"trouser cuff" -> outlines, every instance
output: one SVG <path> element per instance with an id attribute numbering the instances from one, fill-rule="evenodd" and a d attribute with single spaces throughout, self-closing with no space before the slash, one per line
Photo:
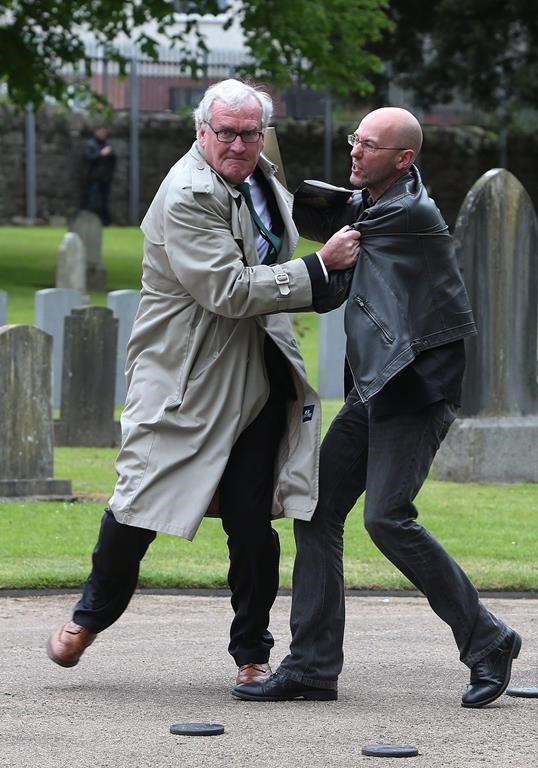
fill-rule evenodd
<path id="1" fill-rule="evenodd" d="M 296 673 L 280 666 L 277 671 L 283 675 L 283 676 L 304 685 L 326 690 L 337 690 L 337 680 L 321 680 L 308 677 L 300 673 Z"/>
<path id="2" fill-rule="evenodd" d="M 505 626 L 495 640 L 494 640 L 482 650 L 473 654 L 468 654 L 460 660 L 468 667 L 471 668 L 499 646 L 504 640 L 510 632 L 510 627 Z"/>

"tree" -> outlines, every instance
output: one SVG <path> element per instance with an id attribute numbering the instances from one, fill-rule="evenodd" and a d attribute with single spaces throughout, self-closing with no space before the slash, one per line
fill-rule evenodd
<path id="1" fill-rule="evenodd" d="M 84 4 L 77 0 L 0 0 L 0 77 L 6 82 L 10 99 L 21 107 L 29 103 L 39 106 L 47 96 L 66 103 L 74 86 L 67 83 L 61 71 L 66 66 L 83 67 L 89 76 L 91 64 L 81 34 L 90 32 L 97 43 L 106 47 L 108 57 L 119 62 L 123 71 L 126 63 L 118 50 L 116 42 L 119 36 L 124 35 L 144 53 L 155 58 L 157 54 L 157 40 L 147 30 L 152 27 L 157 35 L 164 35 L 181 50 L 184 67 L 196 73 L 206 45 L 199 32 L 197 16 L 219 12 L 224 4 L 218 0 L 191 0 L 187 3 L 174 3 L 169 0 L 91 0 Z M 328 87 L 339 93 L 362 95 L 372 90 L 369 74 L 382 71 L 382 63 L 375 53 L 366 50 L 367 42 L 379 40 L 390 24 L 387 14 L 388 0 L 234 0 L 225 12 L 227 27 L 237 17 L 243 29 L 247 48 L 256 63 L 243 71 L 282 87 L 297 79 L 314 88 Z M 179 25 L 175 8 L 186 8 L 190 11 L 186 21 Z M 196 43 L 193 47 L 189 42 L 194 34 Z M 85 90 L 87 86 L 83 83 L 77 88 Z"/>
<path id="2" fill-rule="evenodd" d="M 504 105 L 505 111 L 526 106 L 537 106 L 538 80 L 538 17 L 534 0 L 432 0 L 427 4 L 414 0 L 391 0 L 390 15 L 395 27 L 382 44 L 372 49 L 387 63 L 395 81 L 412 90 L 420 106 L 426 107 L 448 101 L 457 93 L 476 107 L 489 110 Z"/>

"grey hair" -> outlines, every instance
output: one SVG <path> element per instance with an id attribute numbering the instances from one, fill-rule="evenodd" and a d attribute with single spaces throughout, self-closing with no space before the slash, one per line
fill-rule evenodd
<path id="1" fill-rule="evenodd" d="M 252 86 L 235 79 L 227 79 L 210 86 L 206 91 L 199 105 L 194 111 L 195 126 L 197 131 L 201 123 L 210 121 L 213 102 L 218 99 L 235 110 L 239 110 L 245 102 L 253 97 L 258 101 L 262 110 L 261 130 L 265 130 L 270 122 L 273 111 L 273 103 L 269 94 Z"/>

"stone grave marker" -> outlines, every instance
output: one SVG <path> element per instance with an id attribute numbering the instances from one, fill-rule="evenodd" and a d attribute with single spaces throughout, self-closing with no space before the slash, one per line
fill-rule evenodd
<path id="1" fill-rule="evenodd" d="M 63 375 L 60 420 L 56 425 L 55 435 L 57 445 L 112 447 L 117 444 L 117 435 L 114 417 L 115 370 L 118 322 L 110 309 L 102 307 L 85 307 L 76 309 L 65 320 Z"/>
<path id="2" fill-rule="evenodd" d="M 100 219 L 95 213 L 85 210 L 79 210 L 68 222 L 68 230 L 77 234 L 84 244 L 86 255 L 86 290 L 104 292 L 106 288 L 106 269 L 102 262 L 102 224 Z"/>
<path id="3" fill-rule="evenodd" d="M 56 276 L 55 283 L 56 288 L 70 289 L 82 292 L 86 291 L 86 256 L 84 244 L 78 235 L 73 232 L 67 232 L 64 236 L 57 252 Z"/>
<path id="4" fill-rule="evenodd" d="M 0 326 L 7 324 L 7 313 L 8 295 L 6 291 L 0 289 Z"/>
<path id="5" fill-rule="evenodd" d="M 319 316 L 319 348 L 318 371 L 318 389 L 320 397 L 343 400 L 344 394 L 344 368 L 346 349 L 346 337 L 344 329 L 344 315 L 346 303 L 344 303 L 341 307 Z"/>
<path id="6" fill-rule="evenodd" d="M 65 317 L 69 315 L 74 308 L 80 306 L 83 302 L 83 297 L 79 290 L 54 288 L 37 291 L 35 295 L 35 325 L 51 335 L 53 339 L 52 360 L 52 400 L 54 408 L 60 408 L 62 379 L 64 327 Z"/>
<path id="7" fill-rule="evenodd" d="M 127 346 L 131 333 L 133 324 L 140 301 L 140 292 L 133 290 L 119 290 L 108 293 L 107 305 L 112 311 L 118 322 L 117 360 L 116 367 L 115 404 L 120 405 L 124 403 L 127 389 L 126 384 L 125 369 Z"/>
<path id="8" fill-rule="evenodd" d="M 36 327 L 24 325 L 4 325 L 0 329 L 0 422 L 2 426 L 0 433 L 0 497 L 55 496 L 71 496 L 71 481 L 53 479 L 53 439 L 54 435 L 51 402 L 51 377 L 50 373 L 52 342 L 51 336 Z"/>
<path id="9" fill-rule="evenodd" d="M 461 267 L 478 328 L 478 336 L 466 341 L 467 360 L 460 417 L 451 428 L 434 462 L 434 476 L 438 479 L 486 482 L 538 482 L 538 415 L 537 354 L 538 223 L 531 200 L 519 181 L 505 169 L 493 169 L 484 174 L 469 191 L 458 216 L 454 236 L 457 257 Z"/>
<path id="10" fill-rule="evenodd" d="M 287 189 L 287 184 L 284 169 L 276 132 L 276 128 L 271 126 L 267 128 L 265 132 L 263 153 L 267 158 L 271 162 L 276 166 L 275 178 Z"/>

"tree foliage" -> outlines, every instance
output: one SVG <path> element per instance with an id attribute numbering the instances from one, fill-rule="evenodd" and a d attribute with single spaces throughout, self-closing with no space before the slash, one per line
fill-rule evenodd
<path id="1" fill-rule="evenodd" d="M 119 36 L 127 39 L 146 55 L 157 57 L 157 35 L 166 36 L 181 52 L 183 65 L 191 74 L 197 71 L 206 46 L 198 28 L 198 17 L 219 12 L 218 0 L 191 0 L 188 4 L 189 16 L 179 24 L 174 4 L 169 0 L 67 0 L 0 0 L 0 77 L 6 83 L 10 100 L 21 106 L 31 102 L 37 106 L 47 97 L 66 102 L 74 86 L 67 83 L 64 76 L 65 68 L 71 66 L 89 75 L 91 65 L 81 34 L 90 32 L 97 44 L 106 47 L 108 58 L 117 60 L 124 71 L 126 62 L 119 52 L 117 42 Z M 367 43 L 378 40 L 390 24 L 387 13 L 388 0 L 236 0 L 225 13 L 227 27 L 237 17 L 244 31 L 246 46 L 255 62 L 249 73 L 283 87 L 296 79 L 316 88 L 328 87 L 342 94 L 363 94 L 371 90 L 370 73 L 382 71 L 382 63 L 375 54 L 366 50 Z"/>
<path id="2" fill-rule="evenodd" d="M 394 79 L 412 90 L 422 107 L 449 101 L 457 92 L 477 107 L 490 110 L 503 105 L 506 110 L 527 106 L 537 106 L 538 80 L 538 17 L 535 0 L 431 0 L 427 4 L 417 0 L 391 0 L 390 16 L 394 23 L 393 30 L 381 45 L 373 49 L 389 64 Z"/>
<path id="3" fill-rule="evenodd" d="M 278 84 L 290 83 L 290 78 L 312 87 L 327 87 L 338 93 L 363 95 L 373 90 L 368 74 L 382 72 L 382 61 L 366 47 L 369 42 L 380 40 L 390 23 L 384 11 L 389 5 L 385 0 L 288 0 L 245 0 L 242 4 L 241 21 L 247 44 L 258 64 L 259 71 Z"/>

